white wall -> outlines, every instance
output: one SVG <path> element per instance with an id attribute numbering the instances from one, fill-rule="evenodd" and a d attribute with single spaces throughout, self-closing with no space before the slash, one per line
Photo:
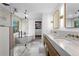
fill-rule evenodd
<path id="1" fill-rule="evenodd" d="M 28 36 L 34 36 L 35 34 L 35 20 L 31 19 L 29 19 L 28 26 Z"/>
<path id="2" fill-rule="evenodd" d="M 52 29 L 53 31 L 53 23 L 50 22 L 53 21 L 53 17 L 52 13 L 44 13 L 42 17 L 42 30 L 43 34 L 45 32 L 51 32 Z"/>
<path id="3" fill-rule="evenodd" d="M 64 17 L 62 19 L 61 18 L 59 22 L 60 24 L 59 25 L 61 26 L 58 28 L 62 29 L 65 28 L 64 25 Z M 64 4 L 61 4 L 63 5 L 59 8 L 60 14 L 61 17 L 63 15 L 64 16 Z"/>
<path id="4" fill-rule="evenodd" d="M 27 22 L 24 18 L 24 20 L 22 20 L 22 26 L 20 30 L 22 29 L 23 32 L 26 32 L 26 35 L 28 35 L 28 20 Z"/>
<path id="5" fill-rule="evenodd" d="M 34 36 L 35 34 L 35 17 L 34 19 L 35 15 L 30 13 L 27 18 L 28 18 L 28 36 Z"/>

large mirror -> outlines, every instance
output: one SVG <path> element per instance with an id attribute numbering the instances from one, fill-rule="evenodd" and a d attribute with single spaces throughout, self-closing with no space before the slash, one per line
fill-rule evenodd
<path id="1" fill-rule="evenodd" d="M 56 10 L 53 16 L 53 21 L 54 19 L 53 23 L 54 21 L 53 25 L 54 29 L 58 29 L 59 27 L 59 10 Z"/>
<path id="2" fill-rule="evenodd" d="M 65 27 L 65 4 L 63 4 L 65 3 L 61 4 L 57 10 L 55 12 L 53 16 L 53 28 L 56 29 L 61 29 Z"/>
<path id="3" fill-rule="evenodd" d="M 79 28 L 79 4 L 77 3 L 67 3 L 66 6 L 66 28 Z"/>

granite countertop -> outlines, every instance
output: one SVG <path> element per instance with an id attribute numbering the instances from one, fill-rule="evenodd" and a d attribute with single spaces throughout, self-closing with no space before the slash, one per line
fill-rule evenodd
<path id="1" fill-rule="evenodd" d="M 45 33 L 43 34 L 47 37 L 50 42 L 58 52 L 61 56 L 79 56 L 79 40 L 67 39 L 55 39 L 51 33 Z"/>

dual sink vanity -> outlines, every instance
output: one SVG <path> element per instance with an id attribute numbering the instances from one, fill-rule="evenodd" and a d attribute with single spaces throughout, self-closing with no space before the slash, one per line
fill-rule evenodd
<path id="1" fill-rule="evenodd" d="M 61 5 L 61 7 L 56 10 L 55 11 L 53 14 L 53 18 L 52 22 L 53 26 L 53 32 L 49 33 L 46 33 L 47 31 L 44 33 L 43 34 L 43 38 L 45 49 L 47 53 L 47 55 L 52 56 L 79 56 L 79 50 L 78 52 L 79 48 L 79 3 L 65 3 Z M 49 30 L 51 29 L 49 28 L 48 28 Z"/>
<path id="2" fill-rule="evenodd" d="M 68 30 L 64 31 L 60 30 L 56 31 L 53 31 L 53 33 L 45 33 L 43 34 L 43 38 L 45 49 L 47 53 L 47 55 L 52 56 L 79 56 L 79 50 L 78 52 L 79 48 L 79 38 L 75 37 L 74 38 L 70 36 L 71 37 L 65 37 L 69 34 L 74 35 L 78 35 L 78 32 L 72 32 Z"/>

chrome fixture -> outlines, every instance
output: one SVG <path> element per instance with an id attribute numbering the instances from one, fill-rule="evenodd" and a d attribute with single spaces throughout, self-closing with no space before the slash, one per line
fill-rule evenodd
<path id="1" fill-rule="evenodd" d="M 25 16 L 25 20 L 26 18 L 28 20 L 27 16 L 28 18 L 27 11 L 26 9 L 24 12 Z"/>

